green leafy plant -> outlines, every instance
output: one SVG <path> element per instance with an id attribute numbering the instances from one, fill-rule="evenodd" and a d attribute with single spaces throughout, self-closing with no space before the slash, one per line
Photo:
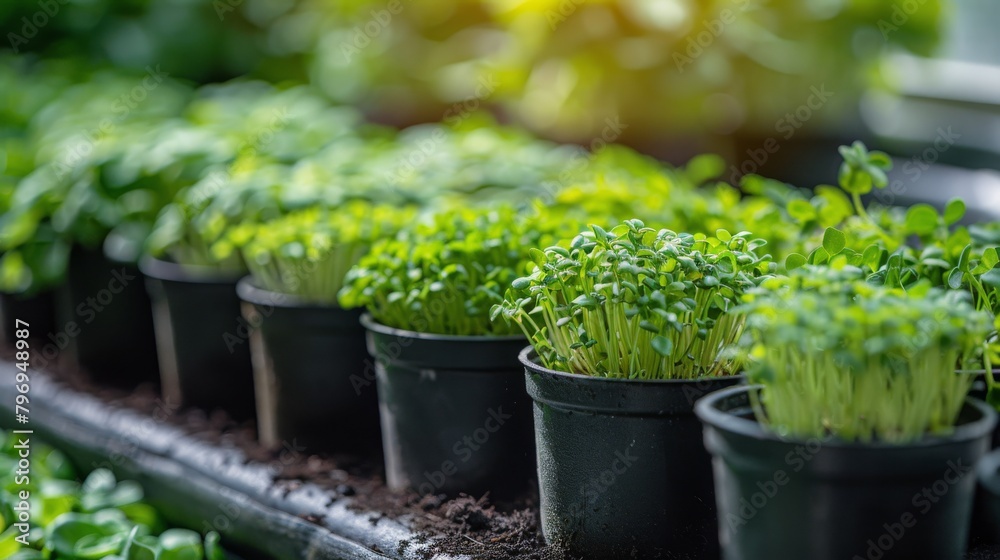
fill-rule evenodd
<path id="1" fill-rule="evenodd" d="M 697 156 L 681 167 L 674 167 L 620 145 L 609 145 L 588 156 L 580 156 L 560 177 L 556 184 L 543 185 L 546 195 L 543 199 L 550 214 L 566 216 L 589 223 L 618 223 L 626 219 L 636 219 L 663 224 L 673 230 L 710 235 L 719 229 L 754 232 L 755 237 L 767 240 L 770 254 L 780 257 L 799 248 L 804 227 L 785 210 L 790 201 L 803 201 L 804 192 L 787 184 L 754 175 L 743 176 L 739 189 L 719 180 L 725 168 L 723 159 L 710 153 Z M 849 214 L 851 205 L 845 200 Z"/>
<path id="2" fill-rule="evenodd" d="M 94 471 L 80 484 L 75 479 L 73 470 L 64 454 L 40 442 L 32 442 L 32 473 L 27 483 L 16 474 L 19 451 L 15 446 L 18 439 L 0 430 L 0 472 L 7 473 L 0 478 L 0 557 L 16 560 L 41 560 L 50 558 L 62 560 L 224 560 L 226 556 L 221 547 L 219 533 L 209 532 L 204 538 L 196 532 L 185 529 L 166 529 L 158 512 L 143 501 L 143 489 L 137 482 L 117 480 L 110 470 L 100 468 Z M 25 535 L 18 526 L 17 508 L 22 500 L 19 493 L 26 489 L 30 492 L 31 530 Z"/>
<path id="3" fill-rule="evenodd" d="M 343 307 L 366 307 L 376 321 L 388 326 L 425 333 L 474 336 L 507 335 L 518 332 L 516 328 L 489 320 L 491 308 L 503 300 L 503 293 L 514 279 L 526 273 L 530 263 L 529 248 L 554 241 L 565 222 L 550 221 L 527 210 L 520 212 L 509 206 L 467 209 L 451 209 L 436 213 L 429 219 L 403 231 L 395 239 L 383 240 L 349 273 L 339 299 Z"/>
<path id="4" fill-rule="evenodd" d="M 997 378 L 995 369 L 1000 365 L 1000 247 L 989 247 L 977 250 L 971 243 L 963 251 L 955 267 L 947 273 L 946 280 L 949 287 L 956 290 L 967 290 L 971 297 L 977 310 L 988 313 L 993 319 L 993 328 L 982 340 L 981 350 L 988 388 L 987 401 L 996 408 L 1000 410 L 1000 382 Z"/>
<path id="5" fill-rule="evenodd" d="M 231 229 L 213 248 L 219 261 L 230 258 L 232 251 L 240 251 L 250 273 L 259 286 L 265 289 L 292 295 L 311 302 L 335 305 L 347 273 L 370 249 L 376 241 L 392 236 L 415 217 L 414 209 L 377 204 L 355 199 L 336 208 L 310 207 L 289 213 L 270 221 L 241 224 Z"/>
<path id="6" fill-rule="evenodd" d="M 966 205 L 961 199 L 951 199 L 940 212 L 928 204 L 916 204 L 906 209 L 882 208 L 876 205 L 866 210 L 859 196 L 888 185 L 885 172 L 892 165 L 885 153 L 868 151 L 862 143 L 856 141 L 851 147 L 842 146 L 840 150 L 845 159 L 840 170 L 840 188 L 850 195 L 853 212 L 849 215 L 839 212 L 840 220 L 818 220 L 823 203 L 798 201 L 789 202 L 789 210 L 801 221 L 812 225 L 827 224 L 821 238 L 807 255 L 792 253 L 785 259 L 785 268 L 790 271 L 806 265 L 851 266 L 864 270 L 868 283 L 906 290 L 923 290 L 932 287 L 968 292 L 975 308 L 996 317 L 1000 311 L 1000 240 L 997 223 L 976 224 L 967 228 L 958 224 L 965 217 Z M 988 400 L 1000 409 L 1000 385 L 992 372 L 998 357 L 998 335 L 995 327 L 984 339 L 981 349 L 990 389 Z M 825 200 L 837 197 L 833 187 L 820 187 Z"/>
<path id="7" fill-rule="evenodd" d="M 951 200 L 942 212 L 927 204 L 917 204 L 905 209 L 882 206 L 874 202 L 866 207 L 861 197 L 889 185 L 887 173 L 893 165 L 889 156 L 881 151 L 869 151 L 863 143 L 856 142 L 849 146 L 841 146 L 839 150 L 844 159 L 838 174 L 839 186 L 819 185 L 811 199 L 798 199 L 787 202 L 787 210 L 802 227 L 799 250 L 787 255 L 786 268 L 790 270 L 806 264 L 822 264 L 845 260 L 855 266 L 874 266 L 873 271 L 886 262 L 884 254 L 900 252 L 904 260 L 918 267 L 925 259 L 937 259 L 925 263 L 937 283 L 941 281 L 940 271 L 929 269 L 944 266 L 944 262 L 956 258 L 971 240 L 967 229 L 955 226 L 965 214 L 965 204 L 959 199 Z M 884 253 L 880 263 L 876 257 L 878 253 Z"/>
<path id="8" fill-rule="evenodd" d="M 743 346 L 750 358 L 749 380 L 764 386 L 754 407 L 758 420 L 779 435 L 900 443 L 915 440 L 925 435 L 946 433 L 954 424 L 973 378 L 955 373 L 956 365 L 973 359 L 989 328 L 989 315 L 975 310 L 963 293 L 920 285 L 906 291 L 874 285 L 864 280 L 861 269 L 806 266 L 788 276 L 770 278 L 746 296 L 742 309 L 748 316 Z"/>
<path id="9" fill-rule="evenodd" d="M 744 232 L 733 235 L 721 229 L 712 237 L 649 228 L 640 220 L 629 220 L 607 231 L 596 225 L 574 237 L 568 248 L 557 245 L 531 252 L 536 268 L 530 275 L 516 279 L 501 305 L 494 307 L 493 316 L 517 323 L 530 339 L 543 365 L 554 370 L 605 377 L 640 379 L 690 379 L 734 373 L 739 366 L 722 354 L 724 349 L 739 339 L 746 318 L 735 310 L 743 293 L 765 279 L 775 267 L 769 257 L 756 254 L 765 243 Z"/>

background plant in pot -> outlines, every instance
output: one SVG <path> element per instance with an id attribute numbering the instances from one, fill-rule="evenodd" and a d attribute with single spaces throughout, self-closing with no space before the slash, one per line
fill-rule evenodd
<path id="1" fill-rule="evenodd" d="M 941 211 L 927 204 L 916 204 L 906 208 L 886 207 L 875 201 L 865 206 L 860 197 L 886 188 L 889 184 L 886 173 L 892 166 L 886 153 L 868 150 L 862 142 L 856 142 L 849 146 L 841 146 L 840 151 L 844 159 L 839 172 L 839 189 L 828 186 L 817 187 L 817 194 L 809 201 L 789 201 L 787 208 L 806 231 L 813 230 L 816 234 L 802 236 L 799 253 L 789 254 L 785 261 L 786 269 L 791 270 L 806 265 L 855 266 L 863 270 L 869 283 L 905 289 L 918 284 L 971 293 L 975 308 L 996 316 L 1000 306 L 1000 242 L 996 223 L 962 225 L 966 212 L 966 203 L 960 199 L 951 199 Z M 997 385 L 993 369 L 997 363 L 986 350 L 998 339 L 995 330 L 984 339 L 983 356 L 987 372 L 984 381 L 977 383 L 976 393 L 996 406 L 1000 403 L 1000 396 L 988 397 L 987 390 Z M 972 363 L 963 365 L 978 370 Z M 820 236 L 818 227 L 825 227 Z"/>
<path id="2" fill-rule="evenodd" d="M 742 295 L 766 278 L 775 267 L 769 257 L 757 254 L 764 242 L 744 233 L 733 235 L 722 229 L 713 237 L 655 229 L 630 219 L 608 231 L 594 225 L 566 245 L 531 250 L 534 272 L 514 281 L 503 302 L 493 313 L 521 326 L 533 346 L 522 353 L 528 391 L 533 398 L 543 532 L 547 541 L 564 544 L 574 553 L 606 558 L 705 557 L 717 549 L 710 460 L 702 445 L 701 428 L 693 413 L 694 400 L 710 391 L 738 383 L 739 366 L 724 350 L 741 337 L 745 319 L 736 309 Z"/>
<path id="3" fill-rule="evenodd" d="M 953 268 L 946 273 L 946 281 L 949 288 L 970 294 L 977 310 L 987 313 L 993 320 L 992 327 L 981 342 L 981 350 L 982 362 L 985 372 L 987 390 L 985 400 L 995 408 L 1000 409 L 1000 380 L 997 376 L 1000 365 L 1000 311 L 1000 246 L 979 247 L 974 243 L 969 243 L 963 250 Z"/>
<path id="4" fill-rule="evenodd" d="M 73 86 L 36 113 L 30 123 L 28 140 L 34 151 L 34 171 L 19 181 L 9 224 L 19 232 L 18 241 L 4 249 L 10 256 L 36 253 L 38 241 L 53 242 L 33 232 L 53 231 L 59 246 L 43 262 L 25 259 L 26 268 L 33 276 L 67 277 L 69 281 L 58 289 L 58 322 L 50 332 L 40 333 L 49 343 L 36 354 L 41 366 L 53 363 L 65 349 L 75 367 L 89 370 L 96 378 L 131 385 L 156 378 L 156 363 L 149 304 L 135 265 L 138 253 L 126 251 L 140 243 L 156 213 L 183 182 L 177 163 L 184 150 L 166 141 L 189 89 L 161 76 L 143 83 L 155 85 L 156 94 L 123 115 L 108 116 L 108 106 L 114 96 L 135 88 L 136 76 L 125 73 L 97 72 L 90 83 Z"/>
<path id="5" fill-rule="evenodd" d="M 236 418 L 252 417 L 255 409 L 249 342 L 249 327 L 241 321 L 240 301 L 236 293 L 236 284 L 247 272 L 239 251 L 230 251 L 220 259 L 212 248 L 225 234 L 248 216 L 248 201 L 254 192 L 288 179 L 287 169 L 277 166 L 259 168 L 251 164 L 250 169 L 222 177 L 212 174 L 179 192 L 175 200 L 162 209 L 145 243 L 145 256 L 140 262 L 152 304 L 162 391 L 168 401 L 207 409 L 222 408 Z"/>
<path id="6" fill-rule="evenodd" d="M 222 259 L 233 247 L 240 251 L 251 275 L 240 281 L 236 289 L 243 304 L 243 316 L 252 328 L 251 345 L 260 440 L 267 446 L 293 440 L 312 448 L 338 452 L 369 452 L 379 450 L 379 438 L 376 394 L 357 380 L 364 380 L 367 357 L 363 329 L 359 322 L 360 311 L 340 308 L 335 301 L 348 270 L 368 252 L 374 241 L 391 236 L 414 217 L 414 210 L 355 199 L 335 207 L 315 206 L 292 212 L 270 221 L 241 224 L 231 229 L 217 244 Z"/>
<path id="7" fill-rule="evenodd" d="M 491 307 L 500 302 L 507 285 L 527 270 L 530 247 L 549 242 L 564 221 L 549 221 L 535 212 L 500 206 L 493 208 L 455 209 L 441 211 L 400 233 L 395 239 L 381 241 L 349 274 L 339 299 L 344 307 L 365 307 L 369 314 L 362 319 L 368 331 L 369 350 L 375 359 L 388 485 L 393 488 L 410 488 L 424 494 L 490 493 L 495 497 L 511 497 L 528 488 L 534 474 L 530 410 L 516 356 L 525 343 L 516 327 L 490 320 Z"/>
<path id="8" fill-rule="evenodd" d="M 727 389 L 699 401 L 697 412 L 706 426 L 705 443 L 714 458 L 723 557 L 727 559 L 800 558 L 826 559 L 859 557 L 960 559 L 964 553 L 975 478 L 966 474 L 987 449 L 996 414 L 984 403 L 965 399 L 972 378 L 955 375 L 955 365 L 974 355 L 990 325 L 986 314 L 975 310 L 960 294 L 917 284 L 904 291 L 866 283 L 860 269 L 805 266 L 786 277 L 773 278 L 746 296 L 747 329 L 744 343 L 751 360 L 747 378 L 760 386 Z M 765 528 L 795 525 L 799 530 L 774 533 Z"/>

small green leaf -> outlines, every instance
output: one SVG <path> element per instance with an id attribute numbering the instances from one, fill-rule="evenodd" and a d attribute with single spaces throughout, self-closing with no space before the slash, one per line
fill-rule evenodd
<path id="1" fill-rule="evenodd" d="M 947 225 L 951 225 L 959 221 L 964 217 L 966 210 L 966 206 L 963 200 L 957 198 L 949 201 L 946 206 L 944 212 L 944 220 Z"/>
<path id="2" fill-rule="evenodd" d="M 905 217 L 907 230 L 918 235 L 926 235 L 932 233 L 938 225 L 938 220 L 939 216 L 936 210 L 931 206 L 927 204 L 916 204 L 908 209 Z"/>
<path id="3" fill-rule="evenodd" d="M 843 232 L 829 226 L 824 233 L 822 245 L 829 255 L 835 255 L 844 249 L 846 245 L 846 237 Z"/>
<path id="4" fill-rule="evenodd" d="M 665 357 L 671 356 L 673 351 L 673 344 L 672 340 L 662 335 L 657 335 L 651 341 L 651 346 L 657 353 Z"/>
<path id="5" fill-rule="evenodd" d="M 788 202 L 787 209 L 789 215 L 798 221 L 803 223 L 808 222 L 816 218 L 817 214 L 815 207 L 806 200 L 798 199 Z"/>
<path id="6" fill-rule="evenodd" d="M 786 271 L 791 271 L 799 268 L 807 264 L 807 258 L 799 253 L 791 253 L 786 257 L 785 262 L 785 267 Z"/>
<path id="7" fill-rule="evenodd" d="M 645 320 L 640 322 L 640 328 L 647 331 L 654 333 L 658 333 L 660 330 L 656 325 L 649 321 Z"/>
<path id="8" fill-rule="evenodd" d="M 963 250 L 959 257 L 959 261 L 957 265 L 958 269 L 964 272 L 968 272 L 970 269 L 970 265 L 972 246 L 968 244 Z"/>
<path id="9" fill-rule="evenodd" d="M 877 245 L 874 244 L 867 247 L 864 251 L 862 257 L 862 263 L 866 266 L 873 272 L 879 268 L 881 259 L 882 249 Z"/>
<path id="10" fill-rule="evenodd" d="M 517 290 L 523 290 L 528 288 L 531 284 L 531 279 L 527 277 L 521 277 L 516 279 L 512 283 L 512 287 Z"/>
<path id="11" fill-rule="evenodd" d="M 982 256 L 980 259 L 980 265 L 984 266 L 987 269 L 995 268 L 1000 262 L 1000 255 L 995 247 L 990 247 L 984 251 Z"/>

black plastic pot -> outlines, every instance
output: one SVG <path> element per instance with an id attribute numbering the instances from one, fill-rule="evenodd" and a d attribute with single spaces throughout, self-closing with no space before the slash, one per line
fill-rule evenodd
<path id="1" fill-rule="evenodd" d="M 566 546 L 572 554 L 601 559 L 638 558 L 709 559 L 718 557 L 716 518 L 710 459 L 703 447 L 701 426 L 693 412 L 695 401 L 709 392 L 742 382 L 741 376 L 695 381 L 646 381 L 598 378 L 549 370 L 538 365 L 533 351 L 529 347 L 519 355 L 526 372 L 527 391 L 534 401 L 535 434 L 537 446 L 541 525 L 546 541 Z"/>
<path id="2" fill-rule="evenodd" d="M 377 397 L 373 382 L 366 381 L 366 363 L 370 362 L 365 347 L 364 331 L 359 322 L 360 312 L 304 302 L 292 296 L 259 288 L 248 277 L 238 281 L 237 292 L 242 302 L 243 317 L 253 329 L 250 336 L 259 433 L 260 440 L 265 445 L 276 446 L 282 443 L 300 445 L 312 450 L 378 456 L 380 440 Z"/>
<path id="3" fill-rule="evenodd" d="M 488 492 L 497 499 L 514 497 L 530 487 L 534 478 L 534 452 L 532 441 L 530 404 L 523 385 L 517 354 L 526 341 L 522 336 L 489 337 L 436 335 L 391 328 L 377 323 L 366 315 L 361 319 L 368 332 L 369 353 L 375 357 L 387 482 L 392 489 L 410 488 L 422 494 L 444 494 L 453 496 L 461 492 L 476 496 Z"/>
<path id="4" fill-rule="evenodd" d="M 51 338 L 52 347 L 69 355 L 71 365 L 88 372 L 95 381 L 127 387 L 133 387 L 144 382 L 159 383 L 159 378 L 151 304 L 144 286 L 142 274 L 134 263 L 111 259 L 99 250 L 86 249 L 78 246 L 71 252 L 67 281 L 58 291 L 56 308 L 57 330 Z"/>
<path id="5" fill-rule="evenodd" d="M 241 316 L 240 301 L 235 291 L 239 277 L 212 267 L 181 265 L 148 257 L 140 261 L 140 268 L 146 277 L 146 285 L 152 304 L 163 395 L 167 402 L 212 410 L 220 407 L 237 420 L 253 418 L 255 406 L 249 344 L 249 327 Z"/>
<path id="6" fill-rule="evenodd" d="M 29 295 L 0 293 L 0 341 L 12 348 L 18 339 L 15 332 L 15 321 L 20 320 L 29 324 L 27 328 L 30 339 L 45 343 L 49 342 L 48 336 L 55 331 L 55 313 L 53 293 L 49 290 Z"/>
<path id="7" fill-rule="evenodd" d="M 902 445 L 857 443 L 779 438 L 752 419 L 748 395 L 759 387 L 739 387 L 709 395 L 698 403 L 696 412 L 705 425 L 705 445 L 713 455 L 723 560 L 772 560 L 778 558 L 821 560 L 870 559 L 893 560 L 960 560 L 965 552 L 976 476 L 969 474 L 988 448 L 991 431 L 997 421 L 996 413 L 980 400 L 968 399 L 953 434 Z"/>

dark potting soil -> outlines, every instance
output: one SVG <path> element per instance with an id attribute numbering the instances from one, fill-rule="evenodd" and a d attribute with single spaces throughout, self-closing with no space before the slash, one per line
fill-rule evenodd
<path id="1" fill-rule="evenodd" d="M 385 485 L 382 465 L 352 457 L 304 453 L 292 444 L 277 448 L 265 448 L 256 442 L 256 427 L 252 421 L 235 422 L 222 411 L 207 412 L 197 409 L 183 409 L 163 400 L 154 384 L 144 384 L 131 391 L 96 385 L 83 373 L 61 366 L 53 375 L 58 382 L 74 390 L 91 394 L 112 405 L 127 407 L 141 413 L 162 418 L 193 436 L 216 445 L 236 447 L 244 453 L 247 461 L 275 465 L 273 486 L 287 494 L 307 482 L 329 491 L 329 505 L 342 498 L 350 498 L 350 510 L 369 514 L 372 525 L 385 518 L 404 520 L 416 535 L 412 539 L 399 543 L 397 552 L 402 553 L 412 546 L 421 545 L 420 557 L 430 559 L 437 554 L 466 555 L 478 560 L 577 560 L 558 548 L 545 545 L 538 526 L 537 492 L 533 491 L 512 503 L 492 503 L 488 495 L 476 497 L 463 495 L 450 499 L 443 496 L 420 496 L 415 493 L 390 491 Z M 302 519 L 323 526 L 322 515 L 305 515 Z M 7 351 L 0 351 L 0 356 L 6 357 Z"/>
<path id="2" fill-rule="evenodd" d="M 971 549 L 965 560 L 995 560 L 1000 559 L 1000 545 L 988 545 Z"/>

